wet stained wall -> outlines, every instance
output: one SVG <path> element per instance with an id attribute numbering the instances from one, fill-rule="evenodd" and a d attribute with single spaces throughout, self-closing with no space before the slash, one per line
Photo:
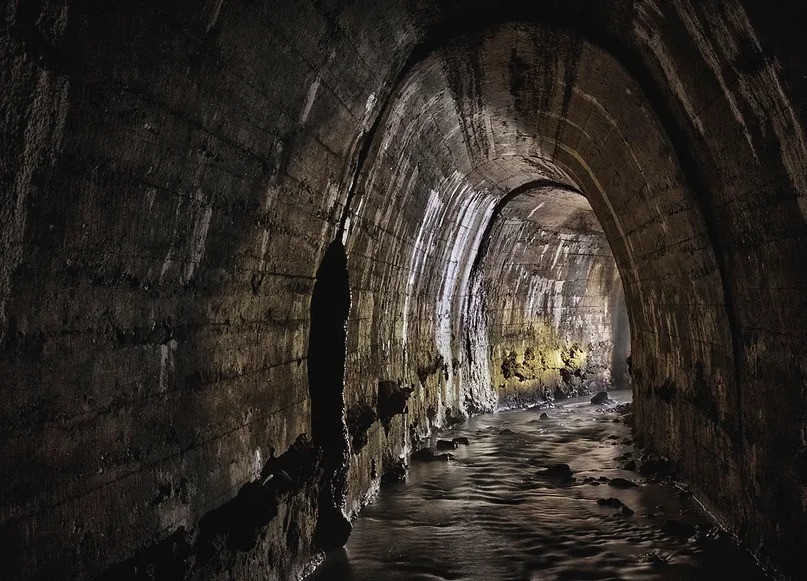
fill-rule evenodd
<path id="1" fill-rule="evenodd" d="M 578 341 L 570 298 L 599 302 L 622 281 L 630 326 L 637 438 L 672 458 L 726 525 L 764 556 L 794 576 L 805 567 L 807 458 L 804 415 L 805 219 L 804 61 L 797 42 L 798 2 L 786 2 L 774 12 L 751 2 L 551 2 L 532 8 L 521 3 L 341 2 L 38 2 L 4 4 L 0 34 L 2 163 L 0 167 L 0 370 L 1 532 L 13 578 L 73 578 L 158 576 L 287 578 L 306 569 L 320 551 L 314 537 L 321 493 L 342 478 L 312 439 L 309 361 L 312 293 L 328 246 L 344 244 L 351 297 L 344 346 L 344 428 L 350 448 L 344 511 L 354 511 L 417 437 L 468 412 L 487 409 L 529 380 L 496 392 L 504 352 L 517 351 L 517 365 L 541 333 L 531 321 L 521 337 L 511 334 L 532 294 L 556 298 L 540 308 L 562 313 L 568 339 Z M 530 221 L 527 207 L 500 205 L 505 196 L 528 184 L 585 194 L 621 275 L 597 266 L 605 249 L 601 235 L 579 230 L 534 246 L 581 256 L 556 273 L 527 248 L 553 228 Z M 560 302 L 557 275 L 579 280 L 581 272 L 600 272 Z M 528 280 L 504 258 L 515 250 L 540 273 Z M 496 271 L 516 292 L 490 286 Z M 511 244 L 495 244 L 496 232 L 518 238 Z M 486 231 L 491 254 L 478 259 Z"/>

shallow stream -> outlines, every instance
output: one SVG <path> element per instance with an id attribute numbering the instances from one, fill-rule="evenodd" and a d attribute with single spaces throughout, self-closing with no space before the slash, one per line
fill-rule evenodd
<path id="1" fill-rule="evenodd" d="M 716 529 L 712 520 L 683 486 L 648 479 L 622 467 L 634 454 L 630 430 L 612 406 L 591 405 L 590 397 L 571 399 L 551 409 L 502 412 L 474 417 L 439 438 L 467 437 L 470 443 L 449 451 L 455 456 L 448 462 L 412 463 L 407 481 L 386 486 L 360 514 L 345 550 L 330 554 L 311 579 L 315 581 L 440 580 L 664 579 L 669 580 L 762 579 L 766 578 L 749 555 L 736 547 L 732 538 Z M 562 463 L 570 466 L 573 480 L 541 473 L 545 468 Z M 620 489 L 608 483 L 617 477 L 638 486 Z M 630 401 L 630 391 L 612 393 L 617 403 Z M 598 504 L 598 499 L 617 498 L 628 510 L 611 500 L 612 506 Z"/>

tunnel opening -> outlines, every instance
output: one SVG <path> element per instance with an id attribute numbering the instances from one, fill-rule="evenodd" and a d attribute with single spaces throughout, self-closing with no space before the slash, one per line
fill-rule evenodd
<path id="1" fill-rule="evenodd" d="M 322 450 L 322 483 L 318 498 L 318 513 L 314 535 L 314 545 L 326 551 L 344 546 L 351 531 L 351 524 L 344 512 L 347 489 L 347 472 L 350 450 L 344 400 L 346 348 L 346 323 L 350 312 L 351 300 L 347 258 L 342 242 L 337 239 L 329 244 L 317 271 L 311 299 L 309 344 L 307 358 L 311 412 L 311 428 L 312 442 Z"/>
<path id="2" fill-rule="evenodd" d="M 510 192 L 497 205 L 487 225 L 475 259 L 469 287 L 471 296 L 468 301 L 466 347 L 470 365 L 487 369 L 498 408 L 512 408 L 540 402 L 549 402 L 591 392 L 628 387 L 626 358 L 629 354 L 630 331 L 620 273 L 603 230 L 588 201 L 579 190 L 557 182 L 540 181 L 528 183 Z M 472 354 L 486 354 L 489 362 L 475 360 Z"/>

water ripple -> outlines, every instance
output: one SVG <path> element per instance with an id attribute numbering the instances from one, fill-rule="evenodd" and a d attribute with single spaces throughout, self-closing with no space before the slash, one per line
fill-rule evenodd
<path id="1" fill-rule="evenodd" d="M 620 459 L 633 452 L 628 426 L 613 421 L 616 414 L 596 408 L 583 398 L 545 411 L 550 418 L 539 421 L 530 409 L 475 417 L 442 437 L 468 436 L 471 444 L 452 451 L 456 458 L 448 463 L 413 464 L 406 484 L 386 488 L 362 511 L 346 548 L 328 556 L 311 581 L 375 581 L 379 579 L 437 581 L 482 580 L 662 580 L 766 579 L 749 555 L 737 548 L 727 535 L 715 533 L 713 520 L 695 502 L 670 483 L 647 483 L 636 473 L 620 469 Z M 674 536 L 660 530 L 667 520 L 674 520 L 708 534 Z M 567 463 L 575 475 L 571 482 L 541 473 L 547 467 Z M 632 510 L 633 516 L 623 516 L 620 510 L 596 503 L 600 498 L 614 498 Z M 606 484 L 615 477 L 640 484 L 632 488 L 617 488 Z M 629 400 L 627 392 L 618 400 Z"/>

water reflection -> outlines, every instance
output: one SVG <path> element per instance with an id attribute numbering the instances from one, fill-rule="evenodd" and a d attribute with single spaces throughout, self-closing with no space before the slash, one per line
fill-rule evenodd
<path id="1" fill-rule="evenodd" d="M 619 456 L 633 452 L 628 426 L 613 421 L 617 414 L 589 404 L 588 398 L 572 400 L 547 411 L 548 419 L 539 419 L 539 412 L 528 410 L 479 416 L 454 429 L 447 437 L 468 436 L 470 444 L 453 451 L 455 459 L 448 463 L 413 463 L 407 482 L 389 486 L 360 514 L 346 549 L 329 555 L 311 579 L 317 581 L 424 580 L 673 579 L 765 579 L 753 560 L 734 545 L 730 537 L 710 531 L 714 523 L 691 497 L 669 483 L 648 483 L 635 472 L 620 469 Z M 560 463 L 568 464 L 574 472 L 574 481 L 565 485 L 559 477 L 540 475 L 541 469 Z M 618 477 L 640 484 L 635 488 L 616 488 L 606 482 Z M 598 504 L 598 499 L 615 498 L 635 513 L 624 517 L 618 503 Z M 630 392 L 616 392 L 616 400 L 629 401 Z"/>

